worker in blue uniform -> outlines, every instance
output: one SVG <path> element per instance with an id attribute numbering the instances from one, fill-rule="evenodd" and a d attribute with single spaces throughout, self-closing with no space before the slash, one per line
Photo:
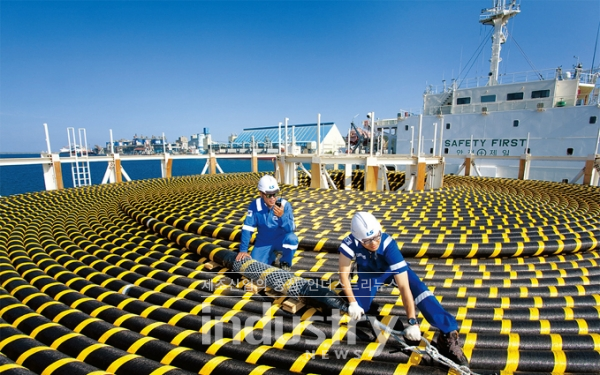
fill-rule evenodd
<path id="1" fill-rule="evenodd" d="M 280 189 L 275 178 L 270 175 L 265 175 L 259 180 L 258 187 L 260 197 L 252 201 L 249 205 L 243 225 L 239 252 L 235 259 L 240 261 L 251 256 L 248 253 L 250 240 L 254 231 L 257 231 L 251 257 L 256 260 L 271 265 L 274 261 L 279 250 L 282 254 L 280 264 L 281 269 L 290 270 L 294 254 L 298 247 L 298 238 L 294 232 L 295 228 L 292 205 L 284 198 L 276 199 Z"/>
<path id="2" fill-rule="evenodd" d="M 404 334 L 407 339 L 414 341 L 420 340 L 421 334 L 415 308 L 415 304 L 427 321 L 441 331 L 437 341 L 438 351 L 459 365 L 468 365 L 468 361 L 464 355 L 459 339 L 457 320 L 446 311 L 428 288 L 411 269 L 403 257 L 395 240 L 386 233 L 382 233 L 379 221 L 371 214 L 367 212 L 358 212 L 353 217 L 351 225 L 351 234 L 344 239 L 339 248 L 339 268 L 340 282 L 349 302 L 349 316 L 358 321 L 364 313 L 369 310 L 379 287 L 394 282 L 400 292 L 407 315 L 408 321 L 408 327 L 404 330 Z M 350 276 L 353 259 L 357 266 L 358 281 L 354 286 L 350 281 Z"/>

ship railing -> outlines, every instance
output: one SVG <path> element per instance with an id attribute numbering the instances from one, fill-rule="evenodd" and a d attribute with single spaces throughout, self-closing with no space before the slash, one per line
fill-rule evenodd
<path id="1" fill-rule="evenodd" d="M 553 79 L 566 80 L 579 79 L 580 83 L 587 84 L 597 84 L 598 72 L 585 72 L 581 69 L 576 69 L 564 71 L 559 68 L 557 69 L 548 69 L 540 71 L 527 71 L 523 72 L 507 73 L 499 75 L 498 80 L 498 84 L 507 84 L 529 82 L 533 82 L 543 80 L 555 80 Z M 478 77 L 468 78 L 456 83 L 458 89 L 464 89 L 482 87 L 487 86 L 488 80 L 488 76 L 480 76 Z M 429 85 L 426 94 L 438 94 L 452 90 L 451 86 L 445 85 Z"/>
<path id="2" fill-rule="evenodd" d="M 384 120 L 379 120 L 375 121 L 375 126 L 378 127 L 383 127 L 392 126 L 396 124 L 397 124 L 398 120 L 396 119 L 382 119 Z"/>
<path id="3" fill-rule="evenodd" d="M 576 106 L 597 105 L 599 100 L 597 93 L 590 96 L 586 104 L 574 97 L 546 98 L 525 99 L 521 100 L 481 103 L 477 103 L 465 105 L 457 105 L 433 106 L 426 111 L 425 115 L 442 115 L 457 114 L 480 113 L 485 115 L 489 112 L 507 111 L 516 110 L 532 110 L 541 111 L 555 107 L 569 107 Z"/>

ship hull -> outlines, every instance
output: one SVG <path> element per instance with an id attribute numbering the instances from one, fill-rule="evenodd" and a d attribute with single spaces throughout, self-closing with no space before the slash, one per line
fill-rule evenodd
<path id="1" fill-rule="evenodd" d="M 442 155 L 445 159 L 445 174 L 455 174 L 460 171 L 466 155 L 472 154 L 475 161 L 476 173 L 484 176 L 495 177 L 518 178 L 519 162 L 515 157 L 522 157 L 527 152 L 536 159 L 530 163 L 529 179 L 553 181 L 571 181 L 584 167 L 583 157 L 590 157 L 597 152 L 600 112 L 599 106 L 589 105 L 537 110 L 523 110 L 452 114 L 440 116 L 410 116 L 399 118 L 395 124 L 384 130 L 387 134 L 393 134 L 387 152 L 399 154 L 411 154 L 411 144 L 413 149 L 412 154 L 418 154 L 419 122 L 421 135 L 421 153 L 425 155 Z M 542 161 L 537 157 L 548 158 Z"/>

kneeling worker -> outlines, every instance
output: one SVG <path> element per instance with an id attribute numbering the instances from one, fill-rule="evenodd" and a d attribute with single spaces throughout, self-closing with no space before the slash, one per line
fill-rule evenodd
<path id="1" fill-rule="evenodd" d="M 258 182 L 259 197 L 250 203 L 243 225 L 240 246 L 240 251 L 235 260 L 239 261 L 249 257 L 248 250 L 252 233 L 257 230 L 252 256 L 256 260 L 271 265 L 276 257 L 276 251 L 282 251 L 280 263 L 281 269 L 290 270 L 294 254 L 298 247 L 298 237 L 294 234 L 295 227 L 292 205 L 285 199 L 278 200 L 279 187 L 275 178 L 270 175 L 264 175 Z"/>
<path id="2" fill-rule="evenodd" d="M 461 366 L 468 366 L 468 362 L 459 343 L 458 326 L 455 318 L 445 311 L 433 294 L 408 265 L 401 253 L 395 240 L 386 233 L 382 233 L 379 221 L 371 214 L 367 212 L 359 212 L 354 215 L 351 225 L 351 234 L 345 238 L 339 248 L 339 269 L 340 281 L 349 302 L 349 315 L 354 319 L 359 320 L 364 313 L 369 310 L 378 288 L 384 284 L 389 284 L 394 280 L 400 292 L 408 319 L 408 326 L 404 331 L 405 337 L 410 340 L 417 341 L 422 337 L 415 311 L 415 304 L 423 314 L 426 320 L 441 331 L 437 341 L 437 346 L 440 353 Z M 353 287 L 350 281 L 351 263 L 353 259 L 357 263 L 358 281 Z"/>

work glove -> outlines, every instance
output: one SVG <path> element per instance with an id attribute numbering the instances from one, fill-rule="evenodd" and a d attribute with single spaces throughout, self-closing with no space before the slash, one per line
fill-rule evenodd
<path id="1" fill-rule="evenodd" d="M 407 327 L 404 331 L 404 335 L 408 340 L 413 341 L 420 341 L 421 339 L 421 333 L 418 325 L 412 325 Z"/>
<path id="2" fill-rule="evenodd" d="M 356 302 L 351 302 L 349 305 L 348 313 L 352 319 L 357 320 L 359 320 L 364 312 L 363 308 L 359 306 L 360 305 Z"/>

